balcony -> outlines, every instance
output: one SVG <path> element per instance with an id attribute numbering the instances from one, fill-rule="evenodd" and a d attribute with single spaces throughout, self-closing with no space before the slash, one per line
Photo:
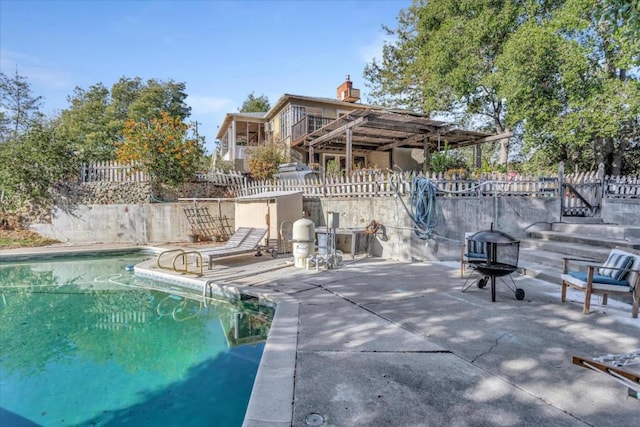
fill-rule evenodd
<path id="1" fill-rule="evenodd" d="M 304 141 L 304 137 L 309 134 L 334 121 L 336 119 L 311 115 L 307 115 L 292 126 L 292 141 L 291 146 L 296 146 L 302 144 Z"/>

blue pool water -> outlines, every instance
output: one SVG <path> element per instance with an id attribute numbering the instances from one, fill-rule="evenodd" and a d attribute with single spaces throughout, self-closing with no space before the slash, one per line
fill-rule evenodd
<path id="1" fill-rule="evenodd" d="M 86 259 L 80 258 L 24 264 L 0 265 L 0 425 L 4 427 L 25 425 L 64 426 L 241 426 L 270 323 L 271 308 L 244 303 L 202 301 L 177 292 L 167 293 L 140 287 L 128 266 L 144 259 L 142 255 Z"/>

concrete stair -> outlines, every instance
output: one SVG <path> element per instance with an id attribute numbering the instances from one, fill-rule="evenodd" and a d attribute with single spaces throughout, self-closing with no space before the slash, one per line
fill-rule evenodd
<path id="1" fill-rule="evenodd" d="M 640 249 L 640 227 L 624 226 L 614 224 L 598 223 L 563 223 L 550 223 L 547 230 L 530 231 L 530 238 L 520 240 L 520 248 L 518 269 L 521 273 L 547 281 L 560 283 L 560 276 L 563 269 L 563 257 L 571 257 L 592 259 L 598 263 L 604 263 L 611 249 L 617 247 L 624 249 Z"/>

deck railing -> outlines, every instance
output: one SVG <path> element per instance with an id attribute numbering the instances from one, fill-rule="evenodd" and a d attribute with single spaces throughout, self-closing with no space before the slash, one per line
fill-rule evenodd
<path id="1" fill-rule="evenodd" d="M 307 115 L 297 122 L 292 126 L 292 139 L 294 146 L 301 139 L 305 136 L 334 121 L 336 119 L 323 117 L 312 115 Z"/>

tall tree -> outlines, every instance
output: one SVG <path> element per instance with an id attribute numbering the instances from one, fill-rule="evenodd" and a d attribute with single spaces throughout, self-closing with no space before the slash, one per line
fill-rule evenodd
<path id="1" fill-rule="evenodd" d="M 193 128 L 185 123 L 178 117 L 173 117 L 167 112 L 162 112 L 160 118 L 153 118 L 148 121 L 144 120 L 138 121 L 130 119 L 125 123 L 123 139 L 118 148 L 117 155 L 119 161 L 132 163 L 149 174 L 154 184 L 159 184 L 163 183 L 173 185 L 191 180 L 201 164 L 204 151 L 203 142 L 192 134 Z"/>
<path id="2" fill-rule="evenodd" d="M 501 133 L 507 131 L 504 100 L 499 96 L 500 80 L 496 78 L 496 61 L 510 35 L 530 12 L 526 6 L 535 1 L 489 0 L 442 0 L 434 2 L 424 0 L 415 2 L 408 10 L 399 15 L 397 30 L 389 32 L 396 37 L 395 42 L 385 46 L 381 65 L 374 61 L 365 70 L 365 76 L 371 86 L 379 90 L 373 94 L 379 94 L 385 86 L 397 89 L 395 98 L 412 107 L 419 103 L 422 110 L 428 113 L 439 112 L 459 113 L 461 121 L 474 120 L 478 127 Z M 500 163 L 504 164 L 507 160 L 508 141 L 504 140 L 500 152 Z M 404 90 L 394 80 L 416 82 Z"/>
<path id="3" fill-rule="evenodd" d="M 128 118 L 135 120 L 160 118 L 163 112 L 167 112 L 172 117 L 182 120 L 186 119 L 191 113 L 191 109 L 186 103 L 185 83 L 177 83 L 171 80 L 165 82 L 154 79 L 150 79 L 138 90 L 137 95 L 129 106 L 129 111 Z"/>
<path id="4" fill-rule="evenodd" d="M 86 90 L 76 87 L 72 95 L 67 98 L 71 108 L 62 111 L 57 121 L 59 136 L 65 139 L 74 149 L 79 161 L 84 162 L 100 161 L 113 159 L 115 155 L 115 141 L 118 130 L 110 127 L 111 119 L 108 109 L 109 103 L 109 90 L 99 83 Z"/>
<path id="5" fill-rule="evenodd" d="M 0 72 L 0 142 L 5 142 L 12 138 L 17 137 L 20 133 L 24 132 L 36 121 L 40 120 L 44 117 L 40 110 L 42 102 L 42 96 L 33 96 L 28 80 L 17 71 L 12 78 Z"/>
<path id="6" fill-rule="evenodd" d="M 371 89 L 372 100 L 414 108 L 418 106 L 427 113 L 443 111 L 460 115 L 462 121 L 472 119 L 478 127 L 498 132 L 510 129 L 521 130 L 527 143 L 548 166 L 550 160 L 575 159 L 580 166 L 592 167 L 603 161 L 609 174 L 635 169 L 630 163 L 631 153 L 638 149 L 638 72 L 640 12 L 625 0 L 440 0 L 436 2 L 419 0 L 398 16 L 398 29 L 388 31 L 396 39 L 384 46 L 382 60 L 371 62 L 365 69 L 365 76 Z M 500 154 L 501 163 L 507 160 L 507 146 L 503 145 Z"/>
<path id="7" fill-rule="evenodd" d="M 270 103 L 268 99 L 264 94 L 260 96 L 256 97 L 253 92 L 249 94 L 239 110 L 239 112 L 245 113 L 252 112 L 267 112 L 271 108 Z"/>
<path id="8" fill-rule="evenodd" d="M 69 97 L 70 107 L 62 112 L 58 122 L 61 136 L 68 139 L 68 142 L 74 146 L 77 154 L 85 162 L 116 159 L 116 146 L 122 141 L 126 120 L 150 122 L 154 118 L 159 119 L 166 113 L 182 122 L 190 115 L 190 108 L 185 101 L 187 97 L 184 83 L 177 83 L 172 80 L 166 82 L 154 79 L 144 82 L 139 77 L 133 78 L 123 77 L 111 87 L 111 92 L 101 83 L 92 86 L 87 90 L 76 88 L 73 95 Z"/>
<path id="9" fill-rule="evenodd" d="M 508 99 L 512 122 L 524 123 L 527 146 L 535 153 L 532 158 L 533 162 L 565 161 L 571 166 L 575 165 L 585 169 L 596 169 L 599 163 L 604 163 L 606 173 L 613 174 L 640 172 L 640 166 L 632 153 L 640 148 L 640 48 L 638 12 L 631 9 L 627 3 L 614 0 L 568 0 L 544 20 L 527 22 L 510 39 L 498 64 L 504 78 L 501 95 Z"/>

